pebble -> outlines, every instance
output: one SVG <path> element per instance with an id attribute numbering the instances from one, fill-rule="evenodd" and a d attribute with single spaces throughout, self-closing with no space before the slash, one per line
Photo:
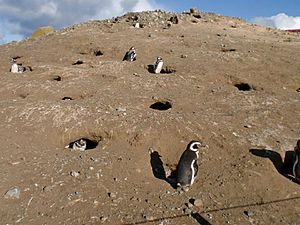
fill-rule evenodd
<path id="1" fill-rule="evenodd" d="M 250 211 L 244 211 L 244 213 L 247 217 L 251 217 L 254 216 L 254 212 Z"/>
<path id="2" fill-rule="evenodd" d="M 181 58 L 187 58 L 189 56 L 185 55 L 181 55 Z"/>
<path id="3" fill-rule="evenodd" d="M 111 192 L 107 194 L 109 195 L 108 196 L 111 198 L 116 198 L 116 194 Z"/>
<path id="4" fill-rule="evenodd" d="M 71 176 L 76 177 L 80 176 L 80 172 L 75 171 L 71 171 L 70 174 Z"/>
<path id="5" fill-rule="evenodd" d="M 200 199 L 195 199 L 193 205 L 200 208 L 203 208 L 204 205 L 202 200 Z"/>
<path id="6" fill-rule="evenodd" d="M 192 212 L 192 210 L 188 208 L 184 208 L 183 211 L 185 214 L 191 214 Z"/>
<path id="7" fill-rule="evenodd" d="M 109 218 L 105 216 L 104 216 L 100 216 L 100 220 L 103 222 L 104 222 Z"/>
<path id="8" fill-rule="evenodd" d="M 154 220 L 154 217 L 150 215 L 146 214 L 144 214 L 143 217 L 145 219 L 148 221 L 150 221 Z"/>
<path id="9" fill-rule="evenodd" d="M 21 191 L 20 190 L 18 187 L 14 187 L 12 188 L 5 193 L 4 197 L 7 199 L 19 199 Z"/>

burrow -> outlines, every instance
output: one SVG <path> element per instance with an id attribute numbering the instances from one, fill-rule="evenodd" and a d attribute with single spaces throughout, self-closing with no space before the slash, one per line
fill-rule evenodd
<path id="1" fill-rule="evenodd" d="M 71 142 L 66 146 L 64 147 L 67 148 L 74 149 L 74 145 L 77 143 L 81 142 L 82 140 L 85 144 L 85 149 L 83 150 L 88 150 L 95 149 L 98 145 L 99 143 L 102 139 L 102 137 L 100 136 L 96 137 L 94 138 L 96 139 L 86 138 L 88 137 L 83 137 Z"/>
<path id="2" fill-rule="evenodd" d="M 176 68 L 172 66 L 166 66 L 164 67 L 163 67 L 159 74 L 171 74 L 176 72 Z M 156 73 L 154 72 L 155 70 L 155 66 L 153 64 L 149 64 L 148 66 L 147 64 L 147 69 L 149 73 Z"/>
<path id="3" fill-rule="evenodd" d="M 164 111 L 168 110 L 172 108 L 172 105 L 170 101 L 164 100 L 160 100 L 158 101 L 154 102 L 156 103 L 151 104 L 149 108 L 156 110 L 163 111 Z"/>

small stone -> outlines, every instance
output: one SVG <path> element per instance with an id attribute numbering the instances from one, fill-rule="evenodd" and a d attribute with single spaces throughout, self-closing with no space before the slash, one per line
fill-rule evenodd
<path id="1" fill-rule="evenodd" d="M 136 28 L 140 28 L 140 24 L 138 23 L 137 23 L 133 26 Z"/>
<path id="2" fill-rule="evenodd" d="M 148 221 L 150 221 L 154 220 L 154 217 L 150 215 L 146 214 L 144 214 L 143 217 L 145 219 Z"/>
<path id="3" fill-rule="evenodd" d="M 19 199 L 20 195 L 20 191 L 21 192 L 19 188 L 18 187 L 14 187 L 12 188 L 5 193 L 4 197 L 7 199 Z"/>
<path id="4" fill-rule="evenodd" d="M 199 12 L 198 11 L 198 9 L 196 7 L 192 7 L 190 10 L 190 12 L 191 14 Z"/>
<path id="5" fill-rule="evenodd" d="M 204 205 L 202 200 L 200 199 L 195 199 L 193 205 L 197 207 L 202 209 Z"/>
<path id="6" fill-rule="evenodd" d="M 192 210 L 188 208 L 184 208 L 183 211 L 185 214 L 191 214 L 192 212 Z"/>
<path id="7" fill-rule="evenodd" d="M 187 58 L 189 56 L 185 55 L 182 55 L 179 57 L 183 58 Z"/>
<path id="8" fill-rule="evenodd" d="M 70 174 L 71 176 L 76 177 L 80 176 L 80 172 L 78 171 L 79 172 L 75 171 L 71 171 Z"/>
<path id="9" fill-rule="evenodd" d="M 193 208 L 193 204 L 189 202 L 189 203 L 186 204 L 186 205 L 189 209 Z"/>
<path id="10" fill-rule="evenodd" d="M 104 222 L 109 218 L 105 216 L 100 216 L 100 221 Z"/>
<path id="11" fill-rule="evenodd" d="M 112 192 L 108 193 L 108 196 L 111 198 L 116 198 L 116 194 L 114 193 L 110 193 Z"/>
<path id="12" fill-rule="evenodd" d="M 116 110 L 116 111 L 121 112 L 126 112 L 126 108 L 122 107 L 118 107 Z"/>
<path id="13" fill-rule="evenodd" d="M 251 217 L 255 215 L 254 214 L 252 211 L 244 211 L 244 213 L 247 217 Z"/>

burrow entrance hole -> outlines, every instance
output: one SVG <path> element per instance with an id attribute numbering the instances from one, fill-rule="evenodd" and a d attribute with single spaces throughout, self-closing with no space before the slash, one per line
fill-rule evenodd
<path id="1" fill-rule="evenodd" d="M 82 137 L 84 138 L 81 138 L 75 141 L 69 143 L 66 147 L 67 148 L 74 149 L 73 145 L 74 146 L 77 143 L 84 141 L 86 143 L 86 147 L 85 150 L 88 150 L 95 149 L 98 145 L 101 140 L 93 140 L 88 138 Z"/>
<path id="2" fill-rule="evenodd" d="M 247 83 L 237 83 L 233 85 L 237 88 L 239 89 L 237 90 L 244 91 L 251 91 L 253 89 L 252 86 Z"/>
<path id="3" fill-rule="evenodd" d="M 172 104 L 168 101 L 159 101 L 157 102 L 156 102 L 151 105 L 150 106 L 151 109 L 153 109 L 161 111 L 165 111 L 172 108 Z"/>
<path id="4" fill-rule="evenodd" d="M 71 97 L 65 96 L 67 97 L 63 97 L 62 100 L 73 100 L 73 98 Z"/>

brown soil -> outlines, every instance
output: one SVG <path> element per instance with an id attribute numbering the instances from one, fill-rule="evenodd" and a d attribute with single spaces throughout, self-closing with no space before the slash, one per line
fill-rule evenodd
<path id="1" fill-rule="evenodd" d="M 300 86 L 300 35 L 247 24 L 242 20 L 203 13 L 194 15 L 187 13 L 177 14 L 177 19 L 167 22 L 174 14 L 157 11 L 126 15 L 112 20 L 88 22 L 58 31 L 37 40 L 29 39 L 0 46 L 0 82 L 0 118 L 1 150 L 0 221 L 4 224 L 164 224 L 300 224 L 300 186 L 277 171 L 279 160 L 274 165 L 270 159 L 250 154 L 249 149 L 267 149 L 275 151 L 284 157 L 286 151 L 292 151 L 300 134 L 300 93 L 296 91 Z M 149 147 L 158 150 L 166 171 L 174 168 L 189 141 L 199 139 L 210 146 L 200 153 L 198 178 L 188 192 L 180 193 L 165 181 L 154 177 L 150 162 Z M 64 148 L 67 144 L 82 137 L 100 141 L 95 149 L 79 152 Z M 147 66 L 154 63 L 157 56 L 161 56 L 167 66 L 177 72 L 165 74 L 148 73 Z M 9 73 L 10 57 L 20 56 L 18 62 L 33 69 L 21 74 Z M 132 45 L 137 49 L 137 60 L 133 62 L 122 62 L 123 55 Z M 8 199 L 3 196 L 12 187 L 20 187 L 20 199 Z M 149 107 L 159 101 L 171 104 L 168 110 L 157 110 Z M 204 206 L 198 208 L 187 203 L 192 199 L 201 199 Z M 71 171 L 80 172 L 78 177 L 71 176 Z M 193 216 L 186 215 L 190 206 Z M 138 21 L 141 28 L 132 27 Z M 68 96 L 71 100 L 61 100 Z"/>

